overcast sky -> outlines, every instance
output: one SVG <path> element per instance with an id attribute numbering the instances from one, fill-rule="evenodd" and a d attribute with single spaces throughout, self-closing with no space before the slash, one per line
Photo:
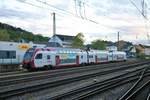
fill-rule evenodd
<path id="1" fill-rule="evenodd" d="M 41 34 L 45 36 L 51 37 L 53 32 L 52 21 L 52 13 L 55 12 L 56 14 L 56 27 L 57 25 L 56 32 L 58 34 L 71 35 L 75 36 L 78 32 L 80 32 L 84 33 L 86 43 L 90 43 L 92 40 L 99 39 L 115 41 L 117 40 L 117 33 L 119 30 L 120 34 L 120 39 L 123 40 L 130 41 L 134 43 L 141 43 L 145 44 L 150 45 L 150 41 L 148 44 L 148 37 L 147 33 L 150 32 L 150 21 L 146 22 L 140 13 L 136 8 L 130 1 L 130 0 L 0 0 L 0 22 L 6 23 L 17 27 L 20 27 L 35 34 Z M 150 1 L 146 0 L 145 1 L 148 5 L 146 9 L 147 13 L 147 16 L 150 20 Z M 142 10 L 141 1 L 143 0 L 131 0 L 132 1 L 133 1 L 140 10 Z M 147 26 L 147 31 L 146 29 Z"/>

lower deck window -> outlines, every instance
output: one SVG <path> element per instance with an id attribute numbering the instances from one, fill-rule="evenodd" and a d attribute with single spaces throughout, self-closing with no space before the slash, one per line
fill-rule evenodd
<path id="1" fill-rule="evenodd" d="M 75 63 L 76 61 L 76 59 L 61 59 L 61 63 L 60 61 L 61 64 L 70 63 Z"/>
<path id="2" fill-rule="evenodd" d="M 10 51 L 0 50 L 0 59 L 15 59 L 16 57 L 16 51 Z"/>
<path id="3" fill-rule="evenodd" d="M 97 58 L 98 61 L 104 60 L 108 60 L 108 57 L 100 57 L 102 58 Z"/>

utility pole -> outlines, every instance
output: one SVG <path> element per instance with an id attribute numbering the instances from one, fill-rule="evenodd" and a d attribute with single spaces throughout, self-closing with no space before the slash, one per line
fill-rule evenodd
<path id="1" fill-rule="evenodd" d="M 119 38 L 120 36 L 119 31 L 117 36 L 118 38 L 118 42 L 117 49 L 119 52 Z"/>
<path id="2" fill-rule="evenodd" d="M 54 47 L 56 47 L 55 34 L 56 36 L 56 23 L 55 12 L 52 13 L 53 17 L 53 30 L 54 42 Z"/>

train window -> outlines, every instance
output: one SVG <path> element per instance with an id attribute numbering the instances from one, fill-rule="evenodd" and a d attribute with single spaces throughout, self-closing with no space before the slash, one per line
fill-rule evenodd
<path id="1" fill-rule="evenodd" d="M 93 55 L 89 55 L 89 58 L 93 58 Z"/>
<path id="2" fill-rule="evenodd" d="M 42 54 L 40 53 L 36 55 L 35 59 L 42 59 Z"/>
<path id="3" fill-rule="evenodd" d="M 15 59 L 16 57 L 16 51 L 5 51 L 1 50 L 0 53 L 0 59 Z"/>
<path id="4" fill-rule="evenodd" d="M 81 55 L 81 59 L 83 59 L 83 55 Z"/>
<path id="5" fill-rule="evenodd" d="M 47 55 L 47 59 L 50 59 L 50 55 Z"/>
<path id="6" fill-rule="evenodd" d="M 61 64 L 70 63 L 75 63 L 76 61 L 76 59 L 61 59 L 61 63 L 60 61 Z"/>
<path id="7" fill-rule="evenodd" d="M 10 52 L 8 50 L 6 53 L 6 57 L 9 58 L 10 56 Z"/>

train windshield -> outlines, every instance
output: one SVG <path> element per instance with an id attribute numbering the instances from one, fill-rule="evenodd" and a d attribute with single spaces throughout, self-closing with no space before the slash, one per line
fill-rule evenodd
<path id="1" fill-rule="evenodd" d="M 29 49 L 29 51 L 28 49 L 24 56 L 24 60 L 31 60 L 31 59 L 33 55 L 34 50 L 33 49 Z"/>

